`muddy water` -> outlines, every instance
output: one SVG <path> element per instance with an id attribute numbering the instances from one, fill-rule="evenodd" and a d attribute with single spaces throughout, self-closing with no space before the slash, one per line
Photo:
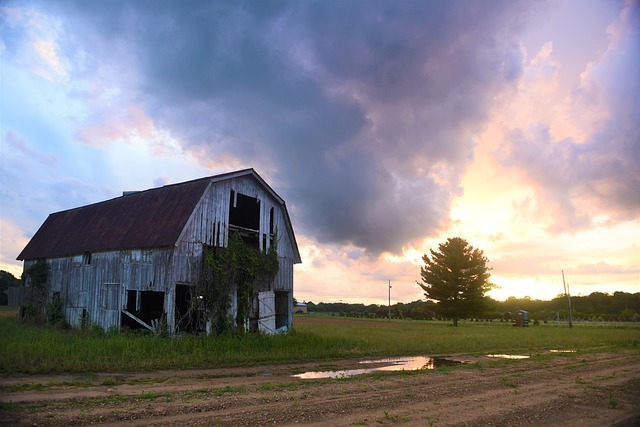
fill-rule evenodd
<path id="1" fill-rule="evenodd" d="M 527 359 L 531 357 L 527 355 L 521 355 L 501 354 L 489 354 L 488 357 L 495 358 L 514 359 Z"/>
<path id="2" fill-rule="evenodd" d="M 336 378 L 347 377 L 376 372 L 411 370 L 416 370 L 435 369 L 442 366 L 448 366 L 465 363 L 460 361 L 456 361 L 444 358 L 439 358 L 420 356 L 414 357 L 390 358 L 360 361 L 361 364 L 366 366 L 362 368 L 345 370 L 329 371 L 311 371 L 292 376 L 303 379 Z"/>

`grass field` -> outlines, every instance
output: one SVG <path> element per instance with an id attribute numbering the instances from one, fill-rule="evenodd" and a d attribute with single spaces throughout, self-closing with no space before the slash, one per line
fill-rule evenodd
<path id="1" fill-rule="evenodd" d="M 293 331 L 286 335 L 268 336 L 253 334 L 242 336 L 160 338 L 136 334 L 107 334 L 94 331 L 62 330 L 20 323 L 15 317 L 15 309 L 1 308 L 0 313 L 0 374 L 4 375 L 66 372 L 123 371 L 188 368 L 209 368 L 309 361 L 376 356 L 464 354 L 478 355 L 490 353 L 504 353 L 535 354 L 551 349 L 572 349 L 582 353 L 631 349 L 640 349 L 640 324 L 634 323 L 610 325 L 576 325 L 571 329 L 550 324 L 526 328 L 516 328 L 506 323 L 462 323 L 456 328 L 447 323 L 403 320 L 379 320 L 353 319 L 336 316 L 307 315 L 295 317 Z"/>

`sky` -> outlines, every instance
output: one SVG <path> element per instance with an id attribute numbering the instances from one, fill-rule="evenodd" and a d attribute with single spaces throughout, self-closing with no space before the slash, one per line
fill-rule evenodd
<path id="1" fill-rule="evenodd" d="M 116 197 L 124 191 L 146 189 L 250 167 L 255 169 L 287 203 L 303 262 L 295 267 L 294 297 L 300 301 L 387 304 L 425 299 L 419 285 L 422 257 L 450 237 L 462 237 L 490 260 L 493 299 L 519 298 L 550 299 L 563 292 L 562 271 L 573 295 L 620 291 L 640 293 L 640 2 L 636 0 L 470 1 L 389 0 L 311 1 L 142 1 L 1 0 L 0 9 L 0 268 L 20 276 L 23 267 L 15 258 L 50 213 Z"/>

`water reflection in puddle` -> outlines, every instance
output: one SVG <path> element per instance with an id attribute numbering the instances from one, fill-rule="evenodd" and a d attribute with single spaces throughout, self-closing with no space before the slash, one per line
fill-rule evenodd
<path id="1" fill-rule="evenodd" d="M 515 359 L 527 359 L 531 357 L 527 355 L 519 355 L 499 354 L 489 354 L 488 357 L 496 358 Z"/>
<path id="2" fill-rule="evenodd" d="M 577 350 L 565 349 L 560 349 L 556 350 L 549 350 L 549 352 L 554 353 L 575 353 L 576 351 Z"/>
<path id="3" fill-rule="evenodd" d="M 418 357 L 391 358 L 372 360 L 358 362 L 365 365 L 381 364 L 383 366 L 356 369 L 329 371 L 312 371 L 294 375 L 292 376 L 303 379 L 338 378 L 348 377 L 376 372 L 411 370 L 415 370 L 434 369 L 438 367 L 455 365 L 465 363 L 465 362 L 451 360 L 451 359 L 416 356 Z"/>

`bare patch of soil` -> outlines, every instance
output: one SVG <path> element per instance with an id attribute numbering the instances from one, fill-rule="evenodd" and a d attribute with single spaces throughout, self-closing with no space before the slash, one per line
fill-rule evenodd
<path id="1" fill-rule="evenodd" d="M 634 352 L 587 355 L 558 355 L 542 359 L 497 361 L 477 360 L 481 363 L 437 370 L 365 376 L 342 379 L 300 380 L 290 375 L 311 370 L 338 370 L 359 368 L 358 361 L 335 361 L 318 363 L 203 370 L 166 371 L 130 373 L 16 377 L 0 379 L 2 409 L 0 413 L 0 425 L 42 425 L 61 426 L 89 424 L 143 426 L 203 426 L 208 425 L 245 426 L 270 425 L 345 426 L 349 425 L 492 426 L 601 426 L 605 425 L 632 426 L 640 424 L 640 356 Z"/>

